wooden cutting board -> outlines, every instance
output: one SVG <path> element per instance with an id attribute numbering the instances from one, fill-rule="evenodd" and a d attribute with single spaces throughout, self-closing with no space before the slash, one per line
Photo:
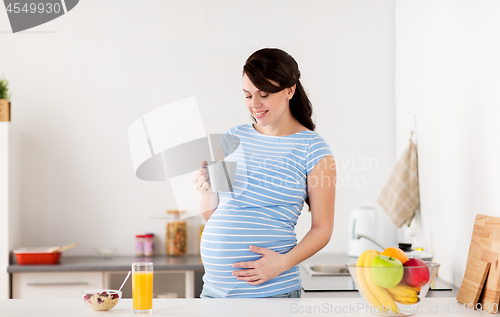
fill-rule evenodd
<path id="1" fill-rule="evenodd" d="M 490 263 L 485 261 L 480 260 L 475 258 L 470 258 L 468 261 L 464 277 L 457 297 L 457 301 L 464 304 L 468 307 L 476 307 L 481 293 L 490 267 Z"/>
<path id="2" fill-rule="evenodd" d="M 466 270 L 473 266 L 471 259 L 476 259 L 490 263 L 489 272 L 486 279 L 480 299 L 481 306 L 482 310 L 492 313 L 496 313 L 499 311 L 500 289 L 500 268 L 499 264 L 500 244 L 500 218 L 478 214 L 475 220 L 468 257 Z M 473 297 L 476 296 L 468 292 L 464 296 Z"/>

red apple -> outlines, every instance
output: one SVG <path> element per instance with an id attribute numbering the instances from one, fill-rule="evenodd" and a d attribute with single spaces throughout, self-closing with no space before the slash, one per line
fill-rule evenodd
<path id="1" fill-rule="evenodd" d="M 403 279 L 409 284 L 414 287 L 421 287 L 429 281 L 430 276 L 430 272 L 428 267 L 426 263 L 422 260 L 418 258 L 411 258 L 403 264 L 404 268 L 404 274 Z"/>

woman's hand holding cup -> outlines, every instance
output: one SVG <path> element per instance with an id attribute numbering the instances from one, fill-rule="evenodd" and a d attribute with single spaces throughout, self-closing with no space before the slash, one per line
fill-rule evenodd
<path id="1" fill-rule="evenodd" d="M 204 195 L 211 195 L 215 193 L 212 190 L 210 182 L 210 178 L 207 166 L 207 161 L 203 161 L 202 166 L 202 168 L 196 172 L 194 177 L 193 182 L 195 185 L 196 190 L 201 194 Z"/>

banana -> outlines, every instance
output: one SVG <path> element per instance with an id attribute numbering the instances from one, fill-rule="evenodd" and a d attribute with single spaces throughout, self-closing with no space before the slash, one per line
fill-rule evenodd
<path id="1" fill-rule="evenodd" d="M 418 303 L 420 299 L 419 299 L 417 295 L 403 296 L 402 296 L 391 294 L 391 296 L 394 300 L 395 301 L 401 304 L 408 305 L 410 305 Z"/>
<path id="2" fill-rule="evenodd" d="M 387 290 L 391 296 L 396 302 L 407 305 L 415 304 L 415 303 L 419 302 L 419 300 L 418 296 L 420 292 L 420 290 L 419 289 L 412 286 L 403 284 L 400 284 L 392 288 L 387 289 Z"/>
<path id="3" fill-rule="evenodd" d="M 419 295 L 420 292 L 419 289 L 409 285 L 400 284 L 392 288 L 388 288 L 387 290 L 391 295 L 395 295 L 403 297 L 408 296 Z"/>
<path id="4" fill-rule="evenodd" d="M 400 283 L 397 285 L 410 286 L 412 287 L 414 286 L 412 286 L 409 284 L 403 279 L 402 279 Z M 421 288 L 422 287 L 414 287 L 414 288 L 418 290 L 419 292 Z"/>
<path id="5" fill-rule="evenodd" d="M 375 297 L 367 283 L 365 275 L 365 270 L 368 272 L 365 268 L 363 268 L 366 256 L 372 252 L 378 252 L 374 250 L 365 250 L 358 258 L 356 264 L 357 268 L 356 269 L 356 277 L 358 285 L 360 290 L 367 300 L 372 306 L 381 308 L 381 302 Z"/>
<path id="6" fill-rule="evenodd" d="M 383 312 L 390 312 L 397 313 L 398 309 L 396 304 L 394 300 L 385 288 L 383 288 L 375 284 L 368 269 L 366 269 L 365 276 L 368 285 L 375 296 L 380 302 L 383 306 Z M 377 250 L 376 252 L 371 252 L 366 255 L 364 265 L 366 267 L 370 267 L 372 262 L 374 258 L 380 254 Z"/>

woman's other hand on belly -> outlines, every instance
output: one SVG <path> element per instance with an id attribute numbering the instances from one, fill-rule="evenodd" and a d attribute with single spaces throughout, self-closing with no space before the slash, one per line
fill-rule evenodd
<path id="1" fill-rule="evenodd" d="M 255 253 L 262 254 L 262 256 L 259 260 L 233 263 L 233 267 L 243 268 L 245 269 L 233 271 L 232 275 L 237 277 L 238 280 L 245 281 L 250 285 L 259 285 L 278 276 L 283 272 L 291 268 L 288 263 L 286 254 L 281 254 L 267 248 L 258 247 L 253 245 L 248 248 Z"/>

